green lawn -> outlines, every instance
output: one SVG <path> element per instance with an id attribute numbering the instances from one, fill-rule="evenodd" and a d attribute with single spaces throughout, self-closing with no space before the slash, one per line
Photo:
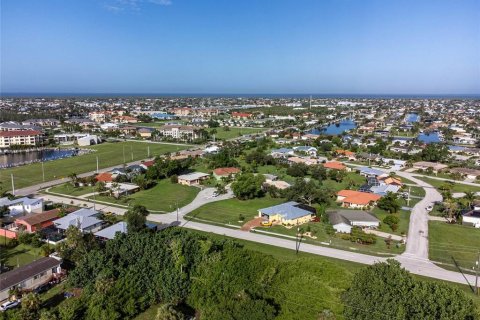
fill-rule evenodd
<path id="1" fill-rule="evenodd" d="M 376 207 L 372 210 L 372 212 L 381 222 L 379 230 L 385 232 L 399 235 L 406 234 L 407 234 L 408 230 L 409 224 L 410 211 L 402 210 L 395 214 L 397 216 L 401 219 L 399 223 L 398 228 L 395 232 L 387 225 L 383 223 L 384 218 L 389 214 L 385 211 Z"/>
<path id="2" fill-rule="evenodd" d="M 261 133 L 269 129 L 265 128 L 255 128 L 233 127 L 229 127 L 229 131 L 225 131 L 223 127 L 218 127 L 220 128 L 215 128 L 217 131 L 216 135 L 215 133 L 215 138 L 225 140 L 235 138 L 241 136 L 239 135 L 252 134 L 256 134 Z"/>
<path id="3" fill-rule="evenodd" d="M 444 222 L 436 221 L 429 221 L 429 257 L 431 260 L 454 265 L 454 258 L 460 266 L 471 270 L 478 258 L 478 254 L 480 247 L 480 230 L 471 227 L 453 224 L 448 224 Z"/>
<path id="4" fill-rule="evenodd" d="M 364 177 L 359 174 L 355 172 L 348 172 L 342 182 L 338 182 L 329 179 L 322 181 L 323 185 L 328 187 L 335 191 L 339 191 L 345 189 L 347 189 L 348 186 L 350 181 L 353 181 L 356 186 L 360 186 L 367 182 L 366 181 L 365 177 Z M 358 188 L 354 188 L 352 189 L 356 189 Z"/>
<path id="5" fill-rule="evenodd" d="M 274 199 L 268 196 L 264 196 L 266 197 L 247 200 L 230 199 L 211 203 L 209 203 L 187 214 L 186 217 L 197 218 L 223 224 L 243 225 L 246 222 L 258 216 L 257 210 L 263 208 L 279 204 L 286 201 L 283 199 Z M 239 222 L 239 216 L 241 215 L 246 219 L 242 222 Z"/>
<path id="6" fill-rule="evenodd" d="M 463 184 L 457 181 L 456 181 L 451 184 L 452 186 L 452 192 L 469 192 L 467 191 L 476 192 L 480 192 L 480 187 Z M 426 177 L 415 177 L 430 184 L 434 187 L 438 189 L 443 185 L 448 184 L 450 183 L 447 181 L 439 180 Z"/>
<path id="7" fill-rule="evenodd" d="M 182 146 L 170 145 L 165 145 L 156 143 L 134 142 L 118 142 L 116 143 L 105 143 L 87 148 L 92 149 L 97 151 L 84 155 L 70 158 L 44 162 L 46 181 L 62 178 L 66 178 L 69 174 L 74 173 L 78 174 L 96 170 L 96 156 L 99 160 L 99 167 L 102 168 L 123 164 L 123 151 L 125 148 L 125 158 L 126 162 L 131 162 L 133 153 L 133 160 L 139 160 L 147 158 L 147 148 L 150 147 L 150 157 L 169 152 L 175 152 L 186 148 Z M 0 169 L 0 181 L 6 190 L 11 187 L 11 174 L 14 174 L 15 188 L 20 188 L 36 184 L 42 183 L 42 171 L 40 162 L 34 164 L 8 169 Z"/>
<path id="8" fill-rule="evenodd" d="M 0 235 L 0 258 L 1 262 L 12 268 L 25 265 L 30 263 L 42 257 L 39 248 L 35 248 L 29 245 L 20 244 L 13 248 L 6 248 L 3 246 L 5 242 L 5 238 Z M 9 242 L 9 239 L 6 239 L 7 243 Z"/>
<path id="9" fill-rule="evenodd" d="M 320 222 L 312 222 L 301 225 L 301 228 L 305 231 L 313 232 L 316 239 L 305 236 L 304 238 L 304 242 L 317 245 L 325 245 L 325 243 L 331 243 L 329 247 L 352 251 L 357 251 L 369 254 L 398 254 L 404 252 L 404 246 L 397 247 L 393 243 L 390 248 L 388 248 L 383 238 L 377 236 L 377 243 L 370 245 L 365 245 L 354 243 L 348 240 L 341 239 L 339 234 L 331 236 L 326 233 L 324 224 Z M 295 236 L 297 232 L 295 227 L 289 229 L 279 225 L 269 227 L 260 227 L 256 229 L 292 236 Z"/>
<path id="10" fill-rule="evenodd" d="M 410 192 L 412 196 L 425 197 L 425 189 L 421 187 L 411 186 L 410 188 Z M 406 192 L 408 192 L 409 188 L 407 185 L 404 190 Z"/>
<path id="11" fill-rule="evenodd" d="M 66 183 L 64 184 L 58 185 L 50 188 L 49 191 L 51 192 L 63 194 L 73 196 L 81 196 L 90 193 L 94 192 L 94 187 L 87 186 L 85 187 L 73 187 L 70 183 Z"/>
<path id="12" fill-rule="evenodd" d="M 199 193 L 200 189 L 196 187 L 192 187 L 171 183 L 169 179 L 164 179 L 159 181 L 155 187 L 147 190 L 143 190 L 128 196 L 128 197 L 117 200 L 111 197 L 105 196 L 96 196 L 95 199 L 98 200 L 123 205 L 131 205 L 138 204 L 146 206 L 149 210 L 169 212 L 175 210 L 177 200 L 179 209 L 180 208 L 193 201 L 197 194 Z"/>

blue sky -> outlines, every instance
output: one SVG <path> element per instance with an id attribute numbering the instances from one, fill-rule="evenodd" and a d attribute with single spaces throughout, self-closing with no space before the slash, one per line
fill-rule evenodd
<path id="1" fill-rule="evenodd" d="M 136 93 L 304 93 L 395 94 L 480 94 L 480 0 L 390 0 L 241 0 L 83 0 L 79 1 L 53 0 L 3 0 L 1 6 L 1 92 Z"/>

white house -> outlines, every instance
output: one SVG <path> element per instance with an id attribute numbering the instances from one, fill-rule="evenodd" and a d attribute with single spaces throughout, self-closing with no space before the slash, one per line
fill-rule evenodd
<path id="1" fill-rule="evenodd" d="M 473 210 L 470 211 L 463 214 L 462 220 L 462 224 L 467 225 L 471 225 L 475 227 L 476 228 L 480 228 L 480 202 L 476 201 L 473 206 Z"/>
<path id="2" fill-rule="evenodd" d="M 7 206 L 9 210 L 11 215 L 15 215 L 22 214 L 43 212 L 43 199 L 32 199 L 25 197 L 20 198 L 11 200 L 6 197 L 0 199 L 0 206 Z"/>
<path id="3" fill-rule="evenodd" d="M 358 226 L 362 228 L 372 229 L 373 228 L 378 228 L 380 224 L 380 220 L 371 214 L 367 212 L 360 210 L 337 210 L 328 213 L 329 220 L 336 232 L 345 233 L 350 233 L 353 226 Z"/>
<path id="4" fill-rule="evenodd" d="M 75 226 L 80 230 L 85 233 L 90 232 L 95 232 L 101 229 L 103 222 L 102 220 L 98 219 L 99 212 L 91 209 L 80 209 L 54 221 L 53 222 L 56 228 L 62 230 L 67 230 L 71 226 Z"/>

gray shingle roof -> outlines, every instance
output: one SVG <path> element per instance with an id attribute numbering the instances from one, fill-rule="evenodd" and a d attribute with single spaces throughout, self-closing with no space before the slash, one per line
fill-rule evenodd
<path id="1" fill-rule="evenodd" d="M 61 261 L 51 257 L 45 257 L 31 263 L 27 265 L 22 266 L 6 273 L 0 274 L 0 291 L 4 290 L 22 282 L 40 273 L 60 265 Z"/>

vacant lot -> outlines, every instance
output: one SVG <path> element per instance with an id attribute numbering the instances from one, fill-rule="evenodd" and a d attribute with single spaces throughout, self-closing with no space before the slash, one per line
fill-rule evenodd
<path id="1" fill-rule="evenodd" d="M 66 178 L 69 174 L 74 173 L 78 174 L 96 170 L 96 156 L 99 160 L 99 167 L 104 168 L 123 164 L 125 155 L 125 161 L 141 160 L 147 158 L 149 146 L 151 157 L 169 152 L 174 152 L 184 149 L 182 146 L 166 145 L 154 143 L 136 142 L 120 142 L 116 143 L 106 143 L 86 148 L 95 150 L 95 152 L 75 157 L 45 162 L 44 164 L 46 181 L 62 178 Z M 10 189 L 11 185 L 10 177 L 13 173 L 16 188 L 20 188 L 36 184 L 42 183 L 42 170 L 40 162 L 34 164 L 8 169 L 0 169 L 0 181 L 5 189 Z"/>
<path id="2" fill-rule="evenodd" d="M 215 135 L 216 139 L 223 139 L 223 140 L 235 138 L 246 134 L 256 134 L 261 133 L 267 130 L 267 128 L 253 128 L 233 127 L 229 127 L 228 131 L 224 130 L 224 128 L 220 127 L 218 128 L 214 128 L 218 131 Z"/>
<path id="3" fill-rule="evenodd" d="M 258 216 L 258 209 L 259 209 L 275 205 L 285 202 L 285 199 L 276 199 L 266 196 L 266 197 L 247 200 L 230 199 L 207 204 L 197 209 L 186 215 L 186 217 L 197 218 L 223 224 L 243 225 L 247 221 L 252 219 Z M 241 216 L 243 216 L 245 220 L 239 222 Z"/>
<path id="4" fill-rule="evenodd" d="M 66 183 L 64 184 L 58 185 L 50 188 L 49 191 L 53 193 L 58 193 L 71 196 L 81 196 L 90 193 L 95 192 L 94 187 L 87 186 L 85 187 L 73 187 L 70 183 Z"/>
<path id="5" fill-rule="evenodd" d="M 478 254 L 480 247 L 480 230 L 471 227 L 453 224 L 448 224 L 444 222 L 436 221 L 429 221 L 429 257 L 431 260 L 454 265 L 454 260 L 462 267 L 466 268 L 471 270 L 478 258 Z"/>
<path id="6" fill-rule="evenodd" d="M 476 186 L 469 185 L 463 184 L 457 181 L 453 182 L 446 181 L 434 179 L 433 178 L 421 177 L 417 177 L 417 178 L 430 184 L 437 189 L 444 185 L 451 185 L 452 187 L 451 191 L 455 193 L 456 192 L 480 192 L 480 187 Z"/>
<path id="7" fill-rule="evenodd" d="M 170 212 L 176 209 L 177 200 L 179 209 L 191 202 L 196 196 L 200 190 L 199 188 L 186 186 L 178 184 L 171 183 L 169 179 L 164 179 L 159 181 L 155 187 L 147 190 L 143 190 L 118 200 L 107 196 L 96 196 L 95 199 L 115 204 L 126 205 L 130 204 L 130 206 L 137 204 L 143 205 L 149 209 L 149 210 Z"/>

